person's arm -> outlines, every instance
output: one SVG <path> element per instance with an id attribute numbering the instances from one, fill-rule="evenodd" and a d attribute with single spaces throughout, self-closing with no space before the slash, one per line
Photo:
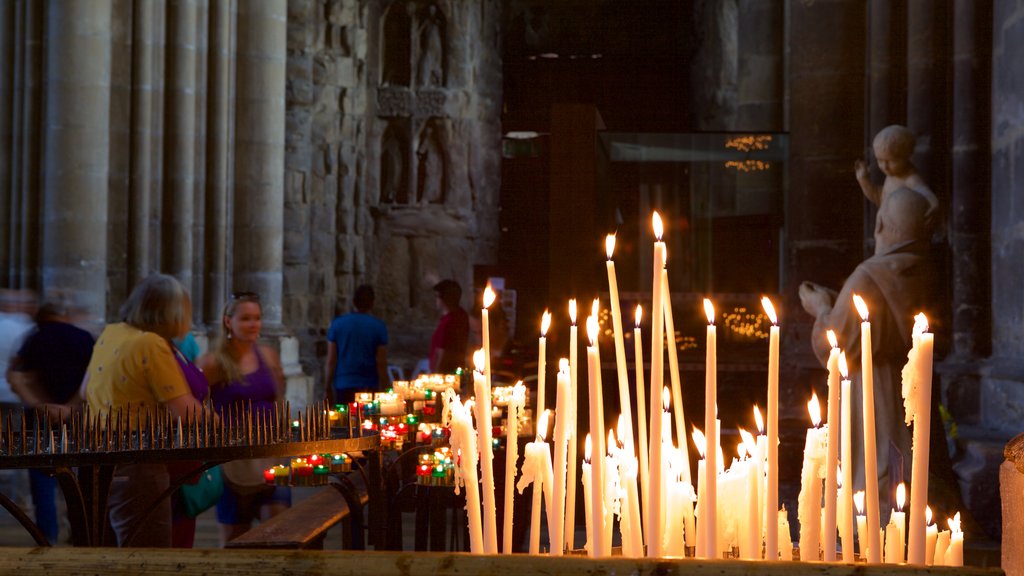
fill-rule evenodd
<path id="1" fill-rule="evenodd" d="M 13 392 L 21 399 L 26 408 L 34 408 L 37 406 L 48 403 L 49 399 L 42 387 L 38 378 L 38 374 L 34 371 L 8 370 L 7 375 L 7 379 Z"/>
<path id="2" fill-rule="evenodd" d="M 334 341 L 327 340 L 327 355 L 325 360 L 324 373 L 324 386 L 327 397 L 331 405 L 336 404 L 336 396 L 334 386 L 334 377 L 336 369 L 337 359 L 337 345 Z"/>
<path id="3" fill-rule="evenodd" d="M 876 186 L 871 182 L 867 163 L 862 160 L 857 160 L 855 164 L 855 176 L 866 198 L 870 200 L 876 206 L 880 206 L 881 200 L 881 192 L 882 190 L 880 186 Z"/>
<path id="4" fill-rule="evenodd" d="M 375 358 L 378 382 L 378 390 L 385 390 L 388 388 L 389 378 L 387 371 L 387 359 L 386 346 L 382 345 L 377 347 Z"/>
<path id="5" fill-rule="evenodd" d="M 203 410 L 203 405 L 191 393 L 187 393 L 163 402 L 163 403 L 170 411 L 174 417 L 184 419 Z"/>

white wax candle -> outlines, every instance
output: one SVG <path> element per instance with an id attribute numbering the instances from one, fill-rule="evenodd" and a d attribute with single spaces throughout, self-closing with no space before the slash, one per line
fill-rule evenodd
<path id="1" fill-rule="evenodd" d="M 868 309 L 862 298 L 855 294 L 853 299 L 863 321 L 861 325 L 861 351 L 863 403 L 865 488 L 868 536 L 868 562 L 877 563 L 882 560 L 880 531 L 878 485 L 875 421 L 871 327 L 868 317 Z"/>
<path id="2" fill-rule="evenodd" d="M 864 503 L 865 493 L 862 491 L 857 491 L 853 497 L 857 511 L 855 517 L 859 546 L 859 552 L 860 560 L 867 561 L 868 555 L 868 540 L 866 516 L 864 514 Z"/>
<path id="3" fill-rule="evenodd" d="M 780 536 L 778 530 L 778 523 L 774 520 L 779 510 L 778 494 L 779 392 L 779 329 L 773 305 L 767 297 L 762 297 L 762 306 L 772 322 L 769 335 L 768 377 L 767 394 L 767 443 L 766 486 L 763 504 L 767 520 L 765 526 L 765 550 L 770 551 L 778 550 L 780 545 Z M 766 560 L 777 560 L 773 553 L 766 553 Z"/>
<path id="4" fill-rule="evenodd" d="M 481 517 L 481 509 L 477 468 L 478 464 L 476 438 L 473 428 L 471 415 L 473 406 L 472 400 L 462 403 L 450 388 L 447 392 L 450 401 L 446 401 L 447 415 L 450 419 L 451 431 L 450 442 L 451 452 L 457 456 L 455 491 L 459 495 L 460 486 L 464 486 L 466 493 L 466 507 L 470 537 L 470 552 L 478 554 L 485 553 Z"/>
<path id="5" fill-rule="evenodd" d="M 569 419 L 571 415 L 571 385 L 568 360 L 564 358 L 559 361 L 559 371 L 556 377 L 556 418 L 554 432 L 555 441 L 553 497 L 555 510 L 553 515 L 548 521 L 551 543 L 551 553 L 557 555 L 562 553 L 564 546 L 564 530 L 566 525 L 565 510 L 566 497 L 567 455 L 571 425 Z"/>
<path id="6" fill-rule="evenodd" d="M 682 398 L 677 346 L 675 344 L 675 331 L 667 269 L 663 267 L 662 274 L 662 287 L 663 307 L 665 318 L 665 332 L 668 344 L 667 346 L 672 397 L 673 412 L 679 448 L 682 452 L 682 480 L 688 483 L 691 482 L 691 474 L 689 462 L 688 447 L 686 440 L 684 409 Z"/>
<path id="7" fill-rule="evenodd" d="M 705 429 L 711 431 L 717 431 L 717 351 L 715 317 L 713 305 L 709 299 L 704 299 L 704 306 L 708 321 L 706 340 L 706 370 L 705 411 Z M 707 532 L 707 543 L 709 552 L 715 554 L 718 548 L 716 538 L 717 529 L 716 525 L 717 495 L 717 481 L 718 433 L 708 433 L 708 448 L 705 456 L 708 471 L 705 492 L 708 503 L 706 510 L 710 513 L 701 521 Z"/>
<path id="8" fill-rule="evenodd" d="M 637 485 L 638 467 L 633 446 L 625 443 L 620 458 L 620 474 L 623 480 L 623 488 L 628 509 L 622 511 L 623 518 L 628 518 L 628 533 L 624 530 L 623 539 L 623 547 L 625 548 L 628 539 L 630 552 L 633 557 L 643 557 L 643 542 L 638 490 Z"/>
<path id="9" fill-rule="evenodd" d="M 620 437 L 624 444 L 633 444 L 632 410 L 629 389 L 628 370 L 626 360 L 623 327 L 615 267 L 612 257 L 615 243 L 615 235 L 611 234 L 606 237 L 606 247 L 608 259 L 606 265 L 609 288 L 610 302 L 618 381 L 618 387 L 620 406 Z"/>
<path id="10" fill-rule="evenodd" d="M 766 480 L 765 472 L 767 453 L 767 437 L 764 433 L 764 425 L 760 410 L 755 405 L 753 410 L 758 434 L 756 438 L 756 444 L 753 456 L 756 466 L 757 490 L 757 518 L 758 522 L 757 529 L 757 534 L 759 539 L 764 537 L 766 526 L 766 509 L 765 502 Z"/>
<path id="11" fill-rule="evenodd" d="M 664 534 L 665 540 L 663 544 L 666 556 L 682 557 L 685 555 L 684 517 L 684 503 L 685 497 L 683 485 L 679 478 L 680 467 L 678 451 L 672 449 L 671 464 L 667 487 L 667 508 L 666 512 L 667 520 Z"/>
<path id="12" fill-rule="evenodd" d="M 930 507 L 926 507 L 926 520 L 927 524 L 926 531 L 925 558 L 925 565 L 934 565 L 934 556 L 938 531 L 936 526 L 932 521 L 932 513 Z"/>
<path id="13" fill-rule="evenodd" d="M 578 371 L 578 330 L 576 322 L 576 302 L 573 298 L 569 303 L 570 328 L 569 351 L 570 380 L 571 390 L 570 394 L 571 406 L 569 441 L 569 455 L 567 459 L 567 470 L 564 538 L 567 550 L 575 550 L 575 528 L 578 442 L 578 385 L 577 381 Z"/>
<path id="14" fill-rule="evenodd" d="M 842 429 L 841 434 L 842 470 L 843 476 L 840 508 L 844 512 L 842 522 L 839 527 L 842 541 L 843 561 L 848 563 L 854 561 L 853 493 L 852 472 L 853 468 L 852 447 L 852 409 L 851 382 L 848 378 L 848 370 L 845 353 L 840 352 L 839 365 L 842 378 L 841 385 L 841 423 Z"/>
<path id="15" fill-rule="evenodd" d="M 897 504 L 897 509 L 891 510 L 890 521 L 896 525 L 898 532 L 898 539 L 899 543 L 898 548 L 899 562 L 902 563 L 905 557 L 904 553 L 905 549 L 904 546 L 906 534 L 906 515 L 903 510 L 906 498 L 905 485 L 901 482 L 897 488 L 896 500 Z"/>
<path id="16" fill-rule="evenodd" d="M 620 499 L 619 495 L 621 486 L 618 468 L 618 460 L 615 455 L 618 451 L 617 442 L 612 431 L 609 430 L 607 441 L 605 445 L 608 449 L 605 461 L 605 500 L 604 537 L 605 549 L 604 556 L 611 556 L 615 510 Z M 620 543 L 621 541 L 621 525 L 620 528 Z"/>
<path id="17" fill-rule="evenodd" d="M 695 556 L 699 558 L 708 558 L 706 531 L 704 520 L 707 514 L 707 504 L 705 487 L 707 483 L 707 469 L 705 456 L 706 448 L 706 437 L 701 431 L 695 428 L 693 432 L 693 440 L 699 456 L 698 465 L 698 473 L 696 518 L 701 527 L 695 530 L 696 540 Z"/>
<path id="18" fill-rule="evenodd" d="M 959 512 L 957 512 L 954 518 L 948 521 L 950 529 L 949 538 L 949 544 L 944 556 L 944 565 L 948 566 L 959 567 L 963 566 L 963 547 L 964 537 L 960 527 L 961 521 Z"/>
<path id="19" fill-rule="evenodd" d="M 584 497 L 586 548 L 590 557 L 596 557 L 595 546 L 593 535 L 594 533 L 594 524 L 592 510 L 592 492 L 591 488 L 592 476 L 591 455 L 592 457 L 592 438 L 588 432 L 585 443 L 585 456 L 583 461 L 581 478 L 583 486 Z"/>
<path id="20" fill-rule="evenodd" d="M 591 315 L 586 322 L 591 345 L 587 347 L 589 386 L 589 403 L 590 433 L 593 443 L 593 457 L 591 463 L 591 499 L 590 503 L 593 525 L 593 544 L 591 551 L 594 557 L 605 556 L 606 545 L 610 552 L 610 545 L 604 541 L 605 530 L 604 526 L 605 518 L 604 504 L 605 500 L 605 478 L 604 461 L 605 457 L 603 407 L 600 358 L 598 344 L 598 317 Z"/>
<path id="21" fill-rule="evenodd" d="M 911 564 L 924 564 L 927 557 L 925 546 L 925 508 L 927 504 L 932 383 L 932 370 L 934 335 L 925 331 L 929 328 L 924 314 L 918 314 L 915 318 L 915 323 L 912 335 L 913 346 L 908 355 L 908 362 L 903 371 L 903 387 L 908 425 L 913 419 L 912 474 L 908 551 L 907 561 Z"/>
<path id="22" fill-rule="evenodd" d="M 551 321 L 551 314 L 546 309 L 542 316 L 541 330 L 538 342 L 538 358 L 537 381 L 537 409 L 536 414 L 543 414 L 546 408 L 546 333 Z"/>
<path id="23" fill-rule="evenodd" d="M 525 453 L 521 476 L 517 486 L 521 494 L 528 485 L 533 484 L 531 515 L 529 554 L 539 554 L 542 494 L 544 489 L 545 473 L 544 457 L 549 457 L 548 447 L 544 437 L 549 412 L 545 411 L 538 420 L 538 432 L 536 440 L 527 444 L 525 448 Z"/>
<path id="24" fill-rule="evenodd" d="M 518 438 L 519 418 L 525 405 L 525 386 L 519 381 L 513 388 L 512 396 L 508 405 L 508 412 L 506 442 L 505 478 L 504 491 L 503 542 L 502 551 L 507 554 L 512 554 L 513 519 L 514 513 L 514 489 L 518 456 Z"/>
<path id="25" fill-rule="evenodd" d="M 647 428 L 644 368 L 641 327 L 642 309 L 638 304 L 635 314 L 634 342 L 635 366 L 637 401 L 637 427 L 639 442 L 639 473 L 642 492 L 645 496 L 649 493 L 649 453 Z M 643 507 L 643 518 L 649 518 L 649 511 L 646 506 L 650 503 L 646 497 L 640 502 Z"/>
<path id="26" fill-rule="evenodd" d="M 477 405 L 477 416 L 479 441 L 481 474 L 482 482 L 484 540 L 485 552 L 489 554 L 498 554 L 497 544 L 495 487 L 493 469 L 493 457 L 491 403 L 491 394 L 489 381 L 486 370 L 487 363 L 485 350 L 478 350 L 474 357 L 476 368 L 474 372 L 474 389 Z"/>
<path id="27" fill-rule="evenodd" d="M 746 480 L 747 480 L 745 504 L 742 510 L 743 514 L 741 525 L 741 557 L 746 559 L 761 560 L 761 541 L 759 527 L 760 508 L 758 504 L 758 488 L 759 480 L 757 464 L 754 460 L 748 460 L 744 463 L 747 469 Z"/>
<path id="28" fill-rule="evenodd" d="M 885 529 L 884 562 L 891 564 L 897 564 L 902 562 L 901 552 L 902 544 L 898 527 L 891 517 L 889 523 Z"/>
<path id="29" fill-rule="evenodd" d="M 694 505 L 696 497 L 692 484 L 688 483 L 683 483 L 684 501 L 682 509 L 683 513 L 685 544 L 687 548 L 695 548 L 697 541 L 697 536 Z"/>
<path id="30" fill-rule="evenodd" d="M 778 542 L 778 546 L 776 554 L 779 559 L 786 561 L 793 560 L 793 550 L 790 526 L 788 519 L 788 512 L 784 505 L 777 513 L 778 521 L 777 526 L 779 537 Z"/>
<path id="31" fill-rule="evenodd" d="M 801 560 L 818 560 L 821 514 L 821 497 L 823 470 L 826 454 L 827 430 L 816 427 L 820 424 L 820 407 L 816 395 L 812 393 L 812 400 L 808 405 L 814 427 L 807 430 L 801 477 L 801 488 L 798 498 L 798 519 L 800 524 L 799 541 Z"/>
<path id="32" fill-rule="evenodd" d="M 660 405 L 664 374 L 663 361 L 664 334 L 663 329 L 664 319 L 661 274 L 665 260 L 665 244 L 661 241 L 662 231 L 662 222 L 659 214 L 654 212 L 652 219 L 656 241 L 654 245 L 652 283 L 652 341 L 650 394 L 649 459 L 650 471 L 649 494 L 645 492 L 644 497 L 647 502 L 645 524 L 645 529 L 648 557 L 661 557 L 663 553 L 660 527 L 663 525 L 664 497 L 662 490 L 662 423 L 663 413 Z"/>
<path id="33" fill-rule="evenodd" d="M 827 364 L 828 372 L 827 431 L 827 449 L 825 463 L 825 489 L 823 531 L 824 535 L 821 544 L 824 561 L 836 561 L 836 544 L 837 522 L 836 518 L 837 500 L 836 496 L 838 482 L 837 473 L 839 446 L 840 375 L 838 369 L 839 351 L 834 334 L 830 329 L 829 333 L 832 346 Z"/>
<path id="34" fill-rule="evenodd" d="M 942 566 L 946 565 L 946 555 L 950 542 L 950 531 L 946 530 L 938 531 L 933 562 L 934 565 Z"/>

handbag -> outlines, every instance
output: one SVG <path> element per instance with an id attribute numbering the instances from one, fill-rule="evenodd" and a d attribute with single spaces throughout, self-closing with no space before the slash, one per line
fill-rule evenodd
<path id="1" fill-rule="evenodd" d="M 183 484 L 180 488 L 180 500 L 184 513 L 190 518 L 195 518 L 202 513 L 217 504 L 222 495 L 224 487 L 220 466 L 215 466 L 200 474 L 196 482 Z"/>
<path id="2" fill-rule="evenodd" d="M 274 458 L 255 458 L 257 459 L 234 460 L 221 464 L 224 481 L 228 488 L 237 494 L 242 496 L 255 495 L 273 490 L 274 485 L 267 483 L 264 476 L 264 471 L 278 464 L 280 459 Z"/>

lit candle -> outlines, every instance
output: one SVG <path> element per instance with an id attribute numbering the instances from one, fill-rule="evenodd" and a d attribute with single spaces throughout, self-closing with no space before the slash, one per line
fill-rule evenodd
<path id="1" fill-rule="evenodd" d="M 758 448 L 757 443 L 752 435 L 741 428 L 740 435 L 743 440 L 742 448 L 751 455 L 750 459 L 740 462 L 739 465 L 746 467 L 746 486 L 744 490 L 744 505 L 740 512 L 740 549 L 741 557 L 747 559 L 761 559 L 761 533 L 759 527 L 759 521 L 762 509 L 759 504 L 759 490 L 757 486 L 761 485 L 759 471 L 762 467 L 758 465 Z"/>
<path id="2" fill-rule="evenodd" d="M 907 563 L 920 565 L 925 563 L 927 556 L 925 545 L 926 519 L 923 511 L 927 503 L 932 382 L 932 362 L 934 342 L 934 334 L 928 333 L 927 317 L 923 314 L 917 314 L 912 335 L 913 346 L 908 355 L 908 362 L 903 370 L 903 395 L 905 402 L 907 424 L 913 423 L 912 475 L 908 551 Z"/>
<path id="3" fill-rule="evenodd" d="M 944 565 L 958 567 L 963 566 L 963 533 L 961 529 L 961 518 L 958 511 L 953 518 L 948 520 L 948 524 L 950 528 L 949 539 L 949 545 L 945 552 L 944 559 Z"/>
<path id="4" fill-rule="evenodd" d="M 666 447 L 668 467 L 668 473 L 666 491 L 666 524 L 664 534 L 665 540 L 663 545 L 666 556 L 685 557 L 684 517 L 685 501 L 684 484 L 681 480 L 681 455 L 679 451 L 671 447 Z"/>
<path id="5" fill-rule="evenodd" d="M 848 563 L 854 561 L 853 489 L 852 476 L 853 465 L 852 452 L 852 411 L 851 382 L 848 378 L 848 368 L 845 353 L 840 351 L 838 363 L 841 376 L 841 435 L 842 487 L 840 500 L 840 508 L 843 512 L 839 526 L 843 553 L 843 561 Z"/>
<path id="6" fill-rule="evenodd" d="M 617 509 L 622 510 L 617 505 L 620 500 L 620 480 L 616 455 L 618 446 L 613 430 L 609 429 L 605 445 L 607 450 L 604 467 L 605 471 L 604 534 L 603 541 L 605 545 L 604 556 L 610 556 L 612 547 L 614 519 L 614 511 Z M 620 542 L 622 541 L 621 526 L 620 527 Z"/>
<path id="7" fill-rule="evenodd" d="M 578 372 L 578 329 L 576 321 L 576 300 L 572 298 L 569 302 L 570 331 L 569 348 L 570 382 L 571 388 L 570 396 L 571 413 L 569 421 L 570 425 L 569 436 L 570 456 L 567 460 L 567 498 L 565 506 L 565 524 L 564 533 L 567 549 L 574 550 L 576 496 L 576 492 L 578 441 L 578 384 L 577 380 Z"/>
<path id="8" fill-rule="evenodd" d="M 529 554 L 539 554 L 542 495 L 550 489 L 545 487 L 545 481 L 549 488 L 554 481 L 548 479 L 547 472 L 550 468 L 550 453 L 545 437 L 546 428 L 550 412 L 546 411 L 539 417 L 536 441 L 526 444 L 522 473 L 518 482 L 517 487 L 521 494 L 527 485 L 533 484 L 529 550 Z M 552 499 L 550 495 L 546 498 L 549 502 L 548 511 L 551 512 L 550 503 Z M 553 519 L 553 513 L 549 513 L 548 517 Z"/>
<path id="9" fill-rule="evenodd" d="M 879 563 L 882 558 L 880 531 L 875 421 L 871 327 L 868 317 L 868 307 L 859 295 L 853 294 L 853 300 L 862 319 L 861 330 L 861 351 L 863 404 L 865 489 L 868 541 L 868 562 Z"/>
<path id="10" fill-rule="evenodd" d="M 758 525 L 757 530 L 758 538 L 763 538 L 766 528 L 766 517 L 767 508 L 765 505 L 765 496 L 766 484 L 765 469 L 767 454 L 767 441 L 762 414 L 757 405 L 753 407 L 755 423 L 758 433 L 754 455 L 754 460 L 756 464 L 756 472 L 758 491 L 757 497 L 758 507 Z"/>
<path id="11" fill-rule="evenodd" d="M 696 533 L 696 558 L 709 558 L 713 556 L 708 552 L 707 540 L 707 533 L 705 519 L 708 514 L 707 509 L 706 489 L 707 481 L 707 466 L 705 457 L 707 444 L 705 435 L 694 426 L 692 437 L 699 457 L 698 464 L 698 478 L 697 495 L 696 516 L 702 526 Z"/>
<path id="12" fill-rule="evenodd" d="M 717 549 L 716 533 L 717 529 L 717 475 L 715 471 L 718 470 L 717 459 L 718 454 L 717 413 L 717 353 L 715 317 L 714 307 L 709 299 L 705 298 L 703 302 L 708 322 L 706 338 L 706 378 L 705 429 L 711 431 L 707 438 L 708 449 L 705 456 L 707 469 L 705 492 L 707 504 L 705 517 L 700 521 L 707 533 L 707 551 L 714 556 Z"/>
<path id="13" fill-rule="evenodd" d="M 464 486 L 466 494 L 466 507 L 470 537 L 470 548 L 472 553 L 481 554 L 485 552 L 481 518 L 480 496 L 477 469 L 477 437 L 473 430 L 472 417 L 473 401 L 460 402 L 453 390 L 449 389 L 445 392 L 446 404 L 445 414 L 449 417 L 451 429 L 450 443 L 451 451 L 459 456 L 455 470 L 455 493 L 460 494 L 460 486 Z"/>
<path id="14" fill-rule="evenodd" d="M 837 474 L 840 426 L 839 422 L 840 402 L 840 376 L 838 368 L 839 350 L 835 334 L 831 329 L 826 333 L 831 347 L 827 364 L 828 376 L 827 425 L 827 448 L 825 464 L 825 488 L 823 529 L 824 537 L 821 543 L 824 561 L 836 561 L 836 544 L 837 522 L 836 517 L 837 497 L 836 499 L 838 481 Z"/>
<path id="15" fill-rule="evenodd" d="M 623 547 L 628 541 L 629 556 L 636 557 L 643 557 L 643 542 L 638 490 L 637 485 L 638 467 L 633 445 L 629 442 L 622 446 L 619 457 L 620 467 L 620 475 L 627 504 L 627 509 L 621 512 L 623 518 L 627 520 L 628 532 L 623 530 Z M 623 421 L 620 416 L 619 427 L 623 427 Z M 692 517 L 692 504 L 690 504 L 691 510 Z"/>
<path id="16" fill-rule="evenodd" d="M 537 414 L 541 414 L 545 411 L 546 397 L 546 334 L 551 322 L 551 315 L 549 311 L 545 310 L 542 316 L 541 329 L 538 345 L 537 397 Z"/>
<path id="17" fill-rule="evenodd" d="M 513 392 L 508 404 L 506 443 L 506 451 L 504 496 L 503 541 L 502 551 L 507 554 L 512 554 L 513 519 L 514 511 L 514 489 L 518 456 L 518 441 L 519 421 L 525 405 L 526 391 L 521 380 L 513 388 Z"/>
<path id="18" fill-rule="evenodd" d="M 767 393 L 767 476 L 764 503 L 765 512 L 767 520 L 765 526 L 765 550 L 774 552 L 780 548 L 778 523 L 772 520 L 779 508 L 778 495 L 779 393 L 779 328 L 775 311 L 770 299 L 762 297 L 762 305 L 772 324 L 769 335 L 768 378 Z M 778 560 L 774 553 L 766 553 L 766 560 Z"/>
<path id="19" fill-rule="evenodd" d="M 936 545 L 937 533 L 938 535 L 937 527 L 933 522 L 933 514 L 930 507 L 926 507 L 926 521 L 927 525 L 926 530 L 925 561 L 925 565 L 933 565 Z"/>
<path id="20" fill-rule="evenodd" d="M 587 328 L 590 344 L 587 348 L 589 384 L 589 414 L 591 435 L 594 444 L 591 465 L 591 500 L 588 504 L 592 507 L 593 535 L 594 540 L 591 549 L 592 556 L 599 557 L 610 554 L 610 544 L 604 541 L 605 528 L 604 493 L 605 485 L 604 462 L 605 457 L 603 407 L 600 359 L 598 345 L 598 334 L 599 328 L 597 316 L 592 314 L 587 320 Z"/>
<path id="21" fill-rule="evenodd" d="M 892 510 L 890 521 L 896 526 L 898 533 L 897 537 L 899 546 L 895 549 L 899 559 L 894 561 L 901 564 L 904 560 L 904 545 L 906 533 L 906 515 L 903 510 L 906 502 L 906 491 L 904 483 L 901 482 L 897 487 L 896 496 L 897 509 Z"/>
<path id="22" fill-rule="evenodd" d="M 790 525 L 788 519 L 788 512 L 784 505 L 777 511 L 777 531 L 779 535 L 778 547 L 776 553 L 776 557 L 788 561 L 793 559 L 793 552 Z"/>
<path id="23" fill-rule="evenodd" d="M 866 561 L 868 557 L 868 546 L 869 544 L 867 530 L 866 518 L 864 514 L 864 505 L 865 495 L 864 491 L 858 491 L 852 496 L 857 510 L 855 518 L 859 544 L 860 559 Z"/>
<path id="24" fill-rule="evenodd" d="M 807 431 L 801 476 L 801 488 L 798 498 L 798 518 L 800 525 L 800 548 L 801 560 L 818 560 L 821 513 L 822 478 L 826 474 L 823 469 L 826 455 L 827 431 L 818 427 L 821 422 L 820 407 L 816 394 L 812 394 L 812 400 L 807 404 L 813 427 Z"/>
<path id="25" fill-rule="evenodd" d="M 639 442 L 639 471 L 642 493 L 647 496 L 649 488 L 649 450 L 648 446 L 646 408 L 644 373 L 644 358 L 642 344 L 641 322 L 642 318 L 642 307 L 637 305 L 635 313 L 634 341 L 635 369 L 636 380 L 635 387 L 637 394 L 637 426 Z M 650 503 L 646 497 L 642 500 L 643 518 L 649 518 L 649 511 L 646 506 Z"/>
<path id="26" fill-rule="evenodd" d="M 902 562 L 901 552 L 902 544 L 900 537 L 899 528 L 896 523 L 894 518 L 890 518 L 889 524 L 885 527 L 884 562 L 890 564 L 897 564 Z"/>
<path id="27" fill-rule="evenodd" d="M 672 401 L 678 448 L 682 452 L 681 459 L 681 469 L 682 481 L 691 483 L 691 473 L 689 464 L 688 445 L 686 438 L 684 420 L 684 408 L 682 399 L 678 360 L 678 351 L 675 342 L 675 333 L 670 290 L 666 263 L 661 272 L 662 286 L 663 309 L 665 318 L 665 330 L 669 363 L 669 371 L 672 390 Z M 668 252 L 662 252 L 667 256 Z"/>
<path id="28" fill-rule="evenodd" d="M 491 394 L 487 369 L 486 350 L 477 350 L 474 354 L 474 389 L 477 405 L 477 430 L 479 437 L 480 463 L 482 482 L 484 540 L 485 552 L 491 554 L 497 554 L 496 512 L 494 474 L 493 473 L 493 455 L 491 405 Z"/>
<path id="29" fill-rule="evenodd" d="M 945 563 L 946 553 L 950 544 L 950 530 L 942 530 L 937 533 L 936 544 L 934 554 L 933 564 L 940 566 L 946 565 Z"/>
<path id="30" fill-rule="evenodd" d="M 652 222 L 655 238 L 653 259 L 651 368 L 650 389 L 649 463 L 650 469 L 649 493 L 645 490 L 644 497 L 646 504 L 645 531 L 648 557 L 662 557 L 662 543 L 661 528 L 663 524 L 664 502 L 664 495 L 662 491 L 662 423 L 663 413 L 660 406 L 664 375 L 663 358 L 664 335 L 663 328 L 664 321 L 661 273 L 664 267 L 666 246 L 662 239 L 662 221 L 658 212 L 653 213 Z"/>
<path id="31" fill-rule="evenodd" d="M 569 444 L 571 405 L 571 385 L 568 359 L 562 358 L 559 362 L 559 370 L 556 376 L 556 416 L 554 432 L 555 441 L 554 448 L 554 476 L 553 495 L 555 510 L 554 516 L 548 519 L 551 543 L 551 553 L 557 555 L 562 553 L 564 545 L 564 531 L 566 523 L 565 515 L 567 462 L 567 452 Z"/>
<path id="32" fill-rule="evenodd" d="M 581 477 L 583 488 L 584 496 L 586 547 L 590 556 L 596 557 L 594 538 L 594 524 L 592 510 L 592 488 L 591 490 L 592 467 L 591 462 L 593 449 L 591 435 L 588 433 L 585 440 L 585 450 Z"/>

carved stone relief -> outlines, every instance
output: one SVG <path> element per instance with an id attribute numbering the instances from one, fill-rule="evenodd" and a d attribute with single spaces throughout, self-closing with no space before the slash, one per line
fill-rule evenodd
<path id="1" fill-rule="evenodd" d="M 407 204 L 409 200 L 408 172 L 408 163 L 406 157 L 407 145 L 398 124 L 390 124 L 384 132 L 381 144 L 380 165 L 380 188 L 379 203 L 384 204 Z"/>
<path id="2" fill-rule="evenodd" d="M 417 87 L 443 87 L 445 83 L 445 54 L 444 45 L 446 24 L 443 15 L 437 5 L 431 4 L 420 12 L 417 30 Z"/>
<path id="3" fill-rule="evenodd" d="M 446 179 L 445 158 L 444 154 L 445 146 L 442 124 L 437 121 L 431 121 L 426 124 L 421 132 L 416 151 L 417 161 L 417 202 L 421 204 L 441 204 L 445 202 Z"/>

